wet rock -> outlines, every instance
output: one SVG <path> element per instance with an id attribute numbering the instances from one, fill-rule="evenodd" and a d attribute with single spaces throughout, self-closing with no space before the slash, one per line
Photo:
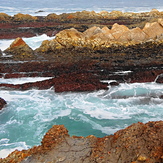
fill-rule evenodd
<path id="1" fill-rule="evenodd" d="M 15 162 L 20 163 L 36 162 L 34 163 L 45 162 L 74 162 L 83 163 L 81 162 L 89 163 L 98 162 L 96 163 L 106 162 L 113 163 L 117 162 L 121 163 L 128 162 L 145 162 L 149 163 L 154 162 L 162 163 L 163 150 L 162 146 L 163 140 L 163 121 L 157 121 L 155 122 L 149 122 L 145 124 L 139 122 L 132 125 L 124 129 L 117 131 L 114 135 L 106 136 L 102 138 L 98 138 L 92 135 L 85 137 L 74 136 L 70 137 L 66 128 L 62 125 L 54 125 L 45 135 L 42 141 L 40 146 L 36 146 L 30 149 L 21 151 L 15 151 L 11 153 L 8 157 L 0 160 L 2 163 Z"/>
<path id="2" fill-rule="evenodd" d="M 156 79 L 156 83 L 161 83 L 159 84 L 163 83 L 163 74 L 159 74 L 161 75 L 158 75 Z"/>
<path id="3" fill-rule="evenodd" d="M 3 107 L 7 104 L 6 101 L 2 98 L 0 98 L 0 110 L 4 108 Z"/>
<path id="4" fill-rule="evenodd" d="M 5 54 L 13 55 L 14 58 L 17 58 L 21 60 L 22 59 L 27 58 L 25 59 L 30 58 L 31 58 L 35 55 L 33 55 L 33 50 L 26 44 L 22 38 L 17 38 L 10 46 L 10 47 L 5 50 L 4 51 Z"/>
<path id="5" fill-rule="evenodd" d="M 28 90 L 33 88 L 38 89 L 48 89 L 54 86 L 55 92 L 74 92 L 89 91 L 93 91 L 103 89 L 108 89 L 108 84 L 104 83 L 101 83 L 99 79 L 97 79 L 93 76 L 90 74 L 85 74 L 81 73 L 81 74 L 76 73 L 72 73 L 70 74 L 66 74 L 50 79 L 47 80 L 30 83 L 20 84 L 0 84 L 0 87 L 5 89 Z"/>
<path id="6" fill-rule="evenodd" d="M 116 82 L 110 82 L 109 85 L 112 86 L 118 86 L 119 84 L 119 83 L 115 81 Z"/>
<path id="7" fill-rule="evenodd" d="M 2 55 L 2 50 L 0 48 L 0 58 Z"/>

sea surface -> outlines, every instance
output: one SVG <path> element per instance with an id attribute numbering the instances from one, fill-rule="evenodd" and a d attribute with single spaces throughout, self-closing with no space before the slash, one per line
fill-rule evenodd
<path id="1" fill-rule="evenodd" d="M 163 91 L 163 84 L 158 84 L 154 81 L 149 83 L 133 83 L 135 84 L 123 83 L 118 86 L 103 90 L 92 92 L 74 93 L 70 92 L 66 93 L 55 93 L 55 88 L 53 87 L 47 90 L 39 90 L 33 89 L 26 91 L 16 91 L 0 90 L 0 97 L 4 98 L 7 102 L 7 106 L 2 110 L 0 112 L 0 157 L 5 157 L 12 151 L 16 149 L 27 149 L 35 145 L 39 145 L 45 133 L 55 124 L 64 124 L 69 131 L 70 135 L 84 136 L 93 135 L 100 137 L 111 134 L 132 124 L 132 123 L 141 122 L 145 123 L 149 121 L 163 120 L 163 99 L 159 98 Z M 46 1 L 34 0 L 0 0 L 0 12 L 4 12 L 10 15 L 18 14 L 18 12 L 35 15 L 46 15 L 50 13 L 60 13 L 81 11 L 86 10 L 99 12 L 103 10 L 111 11 L 114 10 L 137 12 L 145 12 L 155 8 L 162 11 L 163 7 L 163 1 L 161 0 L 114 0 L 103 0 L 99 1 L 95 0 L 90 1 L 60 0 L 50 0 Z M 23 39 L 33 50 L 40 46 L 43 40 L 54 39 L 44 34 L 42 35 Z M 48 79 L 41 77 L 35 78 L 4 79 L 0 77 L 0 83 L 12 83 L 14 84 L 32 82 Z M 0 40 L 0 49 L 5 50 L 11 44 L 13 40 L 8 40 Z M 117 73 L 127 73 L 125 72 L 114 72 Z M 110 81 L 101 81 L 105 83 Z"/>

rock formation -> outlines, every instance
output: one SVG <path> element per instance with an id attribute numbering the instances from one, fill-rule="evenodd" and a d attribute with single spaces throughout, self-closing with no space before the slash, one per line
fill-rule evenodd
<path id="1" fill-rule="evenodd" d="M 104 11 L 97 13 L 93 11 L 89 12 L 90 11 L 84 11 L 73 13 L 65 13 L 58 15 L 54 13 L 44 17 L 40 16 L 32 16 L 27 14 L 23 14 L 19 13 L 13 16 L 10 16 L 4 13 L 0 13 L 0 39 L 23 37 L 29 37 L 34 36 L 38 34 L 40 35 L 45 33 L 49 36 L 53 36 L 54 35 L 60 31 L 66 29 L 75 28 L 79 31 L 82 32 L 89 28 L 94 24 L 94 26 L 98 26 L 102 27 L 106 26 L 111 29 L 112 25 L 116 23 L 127 26 L 130 29 L 137 27 L 141 28 L 142 29 L 147 21 L 151 23 L 155 21 L 159 18 L 163 18 L 163 12 L 159 12 L 159 11 L 155 9 L 150 12 L 139 13 L 135 13 L 127 12 L 124 13 L 120 11 L 114 11 L 110 12 Z"/>
<path id="2" fill-rule="evenodd" d="M 98 138 L 92 135 L 85 137 L 80 137 L 74 136 L 70 137 L 66 128 L 62 125 L 54 125 L 45 135 L 42 141 L 40 146 L 36 146 L 32 148 L 27 150 L 17 151 L 12 152 L 7 158 L 1 159 L 1 163 L 6 163 L 10 162 L 17 163 L 26 163 L 33 162 L 37 163 L 44 162 L 61 162 L 68 163 L 66 162 L 83 163 L 92 163 L 96 162 L 99 163 L 106 162 L 113 163 L 117 162 L 122 163 L 126 162 L 139 163 L 141 162 L 152 163 L 156 162 L 161 163 L 163 160 L 163 146 L 162 148 L 163 140 L 163 121 L 157 121 L 155 122 L 149 122 L 145 124 L 139 122 L 132 125 L 122 130 L 116 132 L 114 135 L 106 136 L 102 138 Z"/>
<path id="3" fill-rule="evenodd" d="M 3 107 L 7 104 L 5 100 L 1 98 L 0 99 L 0 110 L 4 108 Z"/>
<path id="4" fill-rule="evenodd" d="M 24 60 L 24 58 L 27 59 L 33 57 L 33 50 L 24 42 L 22 38 L 16 38 L 18 39 L 14 39 L 16 40 L 11 44 L 9 48 L 7 48 L 4 52 L 5 54 L 12 55 L 16 58 L 18 57 L 19 59 L 23 58 Z"/>
<path id="5" fill-rule="evenodd" d="M 162 84 L 163 82 L 163 74 L 159 74 L 161 75 L 158 75 L 156 79 L 156 83 L 158 83 Z"/>
<path id="6" fill-rule="evenodd" d="M 103 89 L 108 89 L 108 84 L 100 82 L 100 80 L 88 73 L 83 73 L 79 74 L 75 73 L 67 74 L 65 74 L 58 77 L 42 81 L 34 82 L 34 83 L 16 84 L 0 84 L 0 87 L 3 88 L 23 90 L 28 90 L 33 88 L 38 89 L 48 89 L 54 86 L 55 92 L 68 92 L 73 91 L 71 92 L 89 91 L 93 91 Z"/>
<path id="7" fill-rule="evenodd" d="M 163 26 L 161 24 L 163 20 L 159 18 L 158 22 L 150 23 L 146 23 L 146 24 L 142 30 L 138 27 L 131 29 L 123 25 L 120 25 L 116 23 L 113 25 L 111 29 L 109 29 L 106 26 L 101 29 L 101 28 L 94 26 L 88 29 L 82 33 L 73 28 L 64 30 L 56 34 L 56 38 L 50 41 L 44 41 L 41 46 L 41 47 L 36 50 L 37 54 L 42 52 L 46 53 L 50 51 L 55 51 L 56 49 L 78 47 L 86 47 L 92 49 L 98 49 L 105 48 L 113 46 L 125 46 L 132 45 L 148 41 L 153 41 L 157 39 L 157 41 L 162 41 L 163 30 Z"/>

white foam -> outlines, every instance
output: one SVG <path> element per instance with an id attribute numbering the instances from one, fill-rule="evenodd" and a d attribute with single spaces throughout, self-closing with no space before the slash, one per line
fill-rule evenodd
<path id="1" fill-rule="evenodd" d="M 50 37 L 45 34 L 41 34 L 43 35 L 40 35 L 28 38 L 23 37 L 22 39 L 34 50 L 39 47 L 40 47 L 41 43 L 45 40 L 51 40 L 55 38 L 55 36 L 51 37 Z M 1 39 L 0 42 L 0 49 L 3 51 L 9 47 L 14 40 L 15 39 Z M 28 28 L 30 27 L 25 27 Z"/>

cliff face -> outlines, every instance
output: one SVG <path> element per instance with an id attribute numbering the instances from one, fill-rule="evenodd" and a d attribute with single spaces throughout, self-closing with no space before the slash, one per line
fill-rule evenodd
<path id="1" fill-rule="evenodd" d="M 117 132 L 113 135 L 100 138 L 91 135 L 87 137 L 78 137 L 74 136 L 70 137 L 66 128 L 62 125 L 56 125 L 51 128 L 45 135 L 42 141 L 40 146 L 36 146 L 28 150 L 19 151 L 15 151 L 10 154 L 7 158 L 0 160 L 2 163 L 6 163 L 10 162 L 15 163 L 30 163 L 51 162 L 55 163 L 60 162 L 69 163 L 67 162 L 82 163 L 94 163 L 92 162 L 100 163 L 104 162 L 115 163 L 115 162 L 122 163 L 126 162 L 139 163 L 141 162 L 152 163 L 156 162 L 161 163 L 163 160 L 163 123 L 161 120 L 156 122 L 149 122 L 145 124 L 141 123 L 137 123 Z"/>

